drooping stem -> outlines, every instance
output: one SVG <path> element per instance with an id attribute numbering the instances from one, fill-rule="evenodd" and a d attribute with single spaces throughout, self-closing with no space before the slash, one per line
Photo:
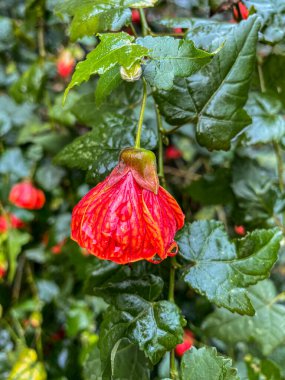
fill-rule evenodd
<path id="1" fill-rule="evenodd" d="M 284 189 L 283 174 L 283 162 L 282 151 L 279 144 L 275 141 L 273 144 L 277 162 L 277 164 L 278 178 L 280 191 L 283 193 Z"/>
<path id="2" fill-rule="evenodd" d="M 175 281 L 176 261 L 176 257 L 172 257 L 170 260 L 170 268 L 169 281 L 169 285 L 168 300 L 171 302 L 175 303 L 174 291 L 175 287 Z M 169 375 L 172 380 L 176 380 L 178 376 L 175 360 L 175 352 L 173 348 L 170 353 L 170 371 Z"/>
<path id="3" fill-rule="evenodd" d="M 142 129 L 144 116 L 146 103 L 147 97 L 147 85 L 145 80 L 143 77 L 143 95 L 140 113 L 138 124 L 136 137 L 135 144 L 135 148 L 140 148 L 140 144 L 141 136 Z"/>
<path id="4" fill-rule="evenodd" d="M 38 13 L 38 29 L 37 33 L 38 45 L 39 55 L 42 60 L 45 58 L 46 54 L 45 46 L 44 33 L 44 10 L 45 4 L 44 0 L 39 3 L 37 11 Z"/>
<path id="5" fill-rule="evenodd" d="M 142 32 L 143 36 L 145 36 L 149 34 L 151 34 L 151 32 L 147 22 L 145 14 L 143 9 L 140 8 L 139 10 L 141 22 L 142 28 Z"/>
<path id="6" fill-rule="evenodd" d="M 157 106 L 155 106 L 156 114 L 157 127 L 158 141 L 158 176 L 160 180 L 162 186 L 164 187 L 166 186 L 164 174 L 164 170 L 163 153 L 163 144 L 162 137 L 163 129 L 161 116 L 159 110 Z"/>

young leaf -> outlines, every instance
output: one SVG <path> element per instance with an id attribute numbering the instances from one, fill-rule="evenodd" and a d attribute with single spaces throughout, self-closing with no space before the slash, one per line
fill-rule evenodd
<path id="1" fill-rule="evenodd" d="M 272 281 L 266 280 L 250 288 L 249 293 L 251 300 L 257 312 L 254 317 L 236 315 L 224 309 L 218 309 L 209 316 L 204 322 L 203 327 L 208 336 L 214 337 L 220 339 L 226 343 L 233 345 L 239 342 L 252 343 L 265 355 L 269 354 L 278 346 L 284 342 L 285 338 L 285 306 L 277 304 L 273 301 L 277 294 Z"/>
<path id="2" fill-rule="evenodd" d="M 206 296 L 209 300 L 217 305 L 242 314 L 254 315 L 254 309 L 251 303 L 245 288 L 262 280 L 269 276 L 270 271 L 277 258 L 281 234 L 278 229 L 266 230 L 257 230 L 236 242 L 230 242 L 223 226 L 220 222 L 214 221 L 199 221 L 192 224 L 186 224 L 184 228 L 179 232 L 176 239 L 178 243 L 181 256 L 192 264 L 185 268 L 183 276 L 186 283 L 199 293 Z"/>
<path id="3" fill-rule="evenodd" d="M 149 50 L 149 55 L 150 59 L 146 62 L 144 70 L 144 75 L 149 84 L 163 90 L 168 90 L 172 88 L 175 77 L 185 77 L 193 74 L 209 62 L 212 58 L 214 54 L 201 50 L 197 49 L 192 41 L 181 40 L 170 37 L 155 37 L 147 36 L 146 38 L 137 38 L 137 43 L 145 47 Z"/>
<path id="4" fill-rule="evenodd" d="M 246 102 L 250 83 L 254 67 L 258 32 L 260 25 L 257 16 L 251 16 L 248 20 L 241 23 L 230 32 L 223 48 L 214 57 L 211 62 L 197 73 L 186 79 L 180 79 L 175 82 L 174 87 L 171 91 L 157 91 L 155 97 L 161 112 L 169 123 L 175 125 L 181 125 L 191 121 L 196 121 L 196 133 L 199 144 L 206 147 L 210 150 L 219 149 L 229 150 L 231 141 L 251 120 L 243 108 Z"/>
<path id="5" fill-rule="evenodd" d="M 216 349 L 212 347 L 204 347 L 199 349 L 193 348 L 187 351 L 183 356 L 181 364 L 181 379 L 184 380 L 240 380 L 236 369 L 232 367 L 232 360 L 224 357 L 218 354 Z"/>
<path id="6" fill-rule="evenodd" d="M 88 80 L 91 75 L 96 74 L 102 75 L 111 69 L 117 64 L 126 68 L 130 68 L 135 63 L 148 54 L 148 49 L 142 46 L 132 43 L 134 37 L 122 32 L 118 33 L 112 33 L 100 35 L 101 42 L 99 44 L 93 51 L 88 54 L 86 60 L 78 63 L 77 65 L 71 81 L 65 91 L 64 96 L 64 102 L 70 89 L 77 85 L 79 85 L 83 82 Z"/>
<path id="7" fill-rule="evenodd" d="M 15 274 L 17 266 L 17 258 L 18 256 L 21 252 L 23 246 L 28 243 L 31 237 L 28 233 L 24 232 L 21 232 L 15 229 L 10 229 L 8 233 L 7 245 L 8 253 L 9 268 L 8 279 L 10 283 L 13 281 Z"/>
<path id="8" fill-rule="evenodd" d="M 283 105 L 276 95 L 269 94 L 254 93 L 250 95 L 249 100 L 246 106 L 246 110 L 252 118 L 252 124 L 246 128 L 243 135 L 245 139 L 245 143 L 248 145 L 263 143 L 269 143 L 273 141 L 278 141 L 285 135 L 285 121 L 282 112 Z"/>

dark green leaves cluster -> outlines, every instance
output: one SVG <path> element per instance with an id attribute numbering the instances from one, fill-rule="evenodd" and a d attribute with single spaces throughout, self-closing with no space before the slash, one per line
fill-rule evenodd
<path id="1" fill-rule="evenodd" d="M 171 91 L 158 91 L 155 96 L 160 108 L 161 112 L 169 123 L 175 125 L 183 124 L 191 121 L 196 123 L 196 133 L 198 142 L 210 150 L 219 149 L 229 149 L 231 140 L 246 126 L 252 121 L 243 108 L 246 102 L 250 83 L 254 67 L 257 37 L 260 24 L 256 16 L 252 16 L 247 21 L 240 24 L 229 33 L 224 46 L 211 62 L 198 72 L 190 77 L 176 81 L 174 87 Z"/>
<path id="2" fill-rule="evenodd" d="M 180 255 L 190 264 L 184 268 L 183 275 L 184 281 L 201 294 L 206 296 L 209 300 L 217 305 L 242 314 L 254 315 L 255 311 L 245 288 L 262 280 L 269 276 L 270 271 L 277 258 L 281 234 L 278 229 L 266 230 L 257 230 L 242 239 L 232 242 L 230 242 L 222 224 L 216 221 L 202 221 L 187 225 L 177 234 L 177 241 L 179 245 Z"/>

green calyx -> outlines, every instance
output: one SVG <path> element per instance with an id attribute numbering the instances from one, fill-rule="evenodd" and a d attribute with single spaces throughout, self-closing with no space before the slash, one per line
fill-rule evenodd
<path id="1" fill-rule="evenodd" d="M 155 154 L 151 151 L 145 149 L 137 148 L 126 148 L 121 152 L 120 157 L 120 163 L 124 165 L 129 168 L 132 172 L 133 176 L 140 186 L 157 194 L 159 186 L 159 181 L 157 173 L 156 158 Z"/>

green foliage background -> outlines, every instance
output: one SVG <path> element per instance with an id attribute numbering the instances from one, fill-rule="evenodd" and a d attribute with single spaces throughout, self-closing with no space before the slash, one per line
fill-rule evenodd
<path id="1" fill-rule="evenodd" d="M 247 20 L 233 20 L 233 9 L 238 1 L 206 0 L 169 1 L 141 0 L 45 0 L 10 1 L 0 3 L 0 171 L 1 211 L 13 213 L 26 223 L 25 229 L 0 232 L 0 264 L 7 267 L 7 275 L 0 280 L 0 378 L 12 380 L 90 380 L 175 379 L 188 380 L 285 379 L 285 373 L 285 258 L 284 254 L 285 212 L 283 163 L 285 140 L 285 85 L 284 58 L 285 0 L 244 0 L 251 14 Z M 140 63 L 149 89 L 140 146 L 154 151 L 164 162 L 165 179 L 169 190 L 177 199 L 186 215 L 187 222 L 176 238 L 180 249 L 175 262 L 168 259 L 159 265 L 141 262 L 121 267 L 89 256 L 69 239 L 72 208 L 89 189 L 107 176 L 117 163 L 120 150 L 134 144 L 143 88 L 141 79 L 130 84 L 121 78 L 120 68 L 130 69 Z M 47 202 L 42 210 L 33 212 L 18 208 L 8 202 L 10 187 L 28 177 L 46 193 Z M 57 63 L 62 49 L 68 49 L 78 64 L 71 78 L 61 78 L 57 71 Z M 184 328 L 190 329 L 195 337 L 195 347 L 169 365 L 171 352 L 182 339 Z M 168 146 L 177 148 L 182 156 L 174 160 L 166 154 Z M 141 22 L 131 22 L 132 8 L 141 10 Z M 169 273 L 175 273 L 175 303 L 172 299 Z M 234 227 L 243 225 L 247 233 L 245 237 L 238 237 Z M 60 253 L 54 254 L 59 243 Z"/>

